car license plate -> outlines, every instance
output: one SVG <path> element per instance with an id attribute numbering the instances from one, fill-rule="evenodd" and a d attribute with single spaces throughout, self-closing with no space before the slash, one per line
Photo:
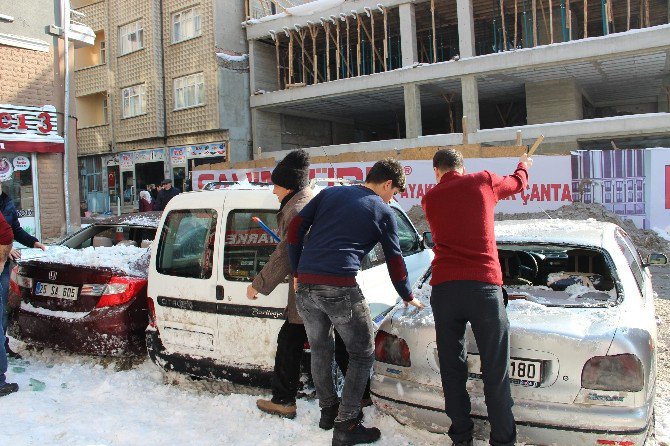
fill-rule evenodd
<path id="1" fill-rule="evenodd" d="M 527 387 L 539 387 L 542 381 L 543 363 L 537 360 L 521 358 L 510 358 L 510 365 L 509 374 L 511 383 Z M 467 361 L 470 378 L 482 379 L 480 355 L 476 354 L 468 353 Z"/>
<path id="2" fill-rule="evenodd" d="M 78 291 L 78 287 L 61 285 L 46 283 L 37 282 L 35 288 L 35 295 L 73 300 L 77 300 Z"/>

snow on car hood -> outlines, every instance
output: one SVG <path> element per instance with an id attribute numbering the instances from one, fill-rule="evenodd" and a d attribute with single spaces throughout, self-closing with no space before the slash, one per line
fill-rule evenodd
<path id="1" fill-rule="evenodd" d="M 131 246 L 120 245 L 109 247 L 90 247 L 82 249 L 73 249 L 58 245 L 56 246 L 50 246 L 43 256 L 36 258 L 39 262 L 80 266 L 108 268 L 120 271 L 128 275 L 146 277 L 146 266 L 148 263 L 150 252 L 148 248 L 142 248 Z M 27 257 L 21 260 L 29 260 Z"/>
<path id="2" fill-rule="evenodd" d="M 542 304 L 525 300 L 510 300 L 506 310 L 512 331 L 538 331 L 573 337 L 583 337 L 589 333 L 611 330 L 613 320 L 618 320 L 619 308 L 615 307 L 594 308 L 586 307 L 571 308 L 561 307 L 548 307 Z M 427 283 L 420 289 L 415 288 L 414 296 L 424 304 L 426 308 L 419 310 L 411 306 L 406 308 L 401 302 L 392 316 L 394 328 L 411 329 L 434 326 L 434 321 L 432 309 L 430 305 L 430 298 L 432 287 Z"/>

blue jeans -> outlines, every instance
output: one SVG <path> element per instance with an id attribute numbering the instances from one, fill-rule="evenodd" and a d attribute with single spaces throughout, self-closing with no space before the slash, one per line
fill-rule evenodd
<path id="1" fill-rule="evenodd" d="M 9 287 L 10 263 L 7 262 L 0 276 L 0 385 L 3 385 L 6 381 L 6 374 L 8 367 L 7 353 L 5 349 L 5 333 L 7 321 L 7 306 Z"/>
<path id="2" fill-rule="evenodd" d="M 332 373 L 332 365 L 334 357 L 334 339 L 333 328 L 335 328 L 345 344 L 349 357 L 340 406 L 336 421 L 343 421 L 356 418 L 361 411 L 361 400 L 368 381 L 374 358 L 373 329 L 369 308 L 358 286 L 346 287 L 323 285 L 300 284 L 297 293 L 297 309 L 304 323 L 311 350 L 311 369 L 319 403 L 321 408 L 331 407 L 339 402 Z"/>

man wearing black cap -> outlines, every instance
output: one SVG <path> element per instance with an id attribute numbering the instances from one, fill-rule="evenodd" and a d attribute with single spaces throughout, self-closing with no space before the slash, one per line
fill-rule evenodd
<path id="1" fill-rule="evenodd" d="M 309 177 L 309 155 L 303 150 L 297 150 L 289 153 L 284 159 L 280 161 L 272 173 L 273 191 L 280 203 L 280 208 L 277 218 L 281 240 L 265 265 L 247 289 L 247 297 L 255 301 L 258 293 L 268 295 L 290 275 L 288 302 L 285 312 L 286 320 L 281 329 L 278 336 L 272 387 L 273 396 L 271 400 L 259 399 L 256 404 L 261 411 L 293 419 L 296 415 L 296 401 L 300 372 L 300 366 L 304 345 L 307 339 L 303 323 L 296 309 L 295 293 L 288 256 L 286 234 L 290 222 L 312 198 L 312 190 L 308 187 Z"/>
<path id="2" fill-rule="evenodd" d="M 163 211 L 170 200 L 180 193 L 179 189 L 172 187 L 172 180 L 166 177 L 161 183 L 162 187 L 160 191 L 158 192 L 154 206 L 154 210 L 159 211 Z"/>

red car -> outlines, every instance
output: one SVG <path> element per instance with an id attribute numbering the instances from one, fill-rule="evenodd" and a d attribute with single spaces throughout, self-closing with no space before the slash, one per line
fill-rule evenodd
<path id="1" fill-rule="evenodd" d="M 31 344 L 87 354 L 120 356 L 146 353 L 144 332 L 148 322 L 146 297 L 147 271 L 150 250 L 149 245 L 154 239 L 161 212 L 147 212 L 126 216 L 109 218 L 93 224 L 69 236 L 58 245 L 52 246 L 40 257 L 28 258 L 28 254 L 13 268 L 10 281 L 10 300 L 20 295 L 21 305 L 11 324 L 11 333 L 20 339 Z"/>

